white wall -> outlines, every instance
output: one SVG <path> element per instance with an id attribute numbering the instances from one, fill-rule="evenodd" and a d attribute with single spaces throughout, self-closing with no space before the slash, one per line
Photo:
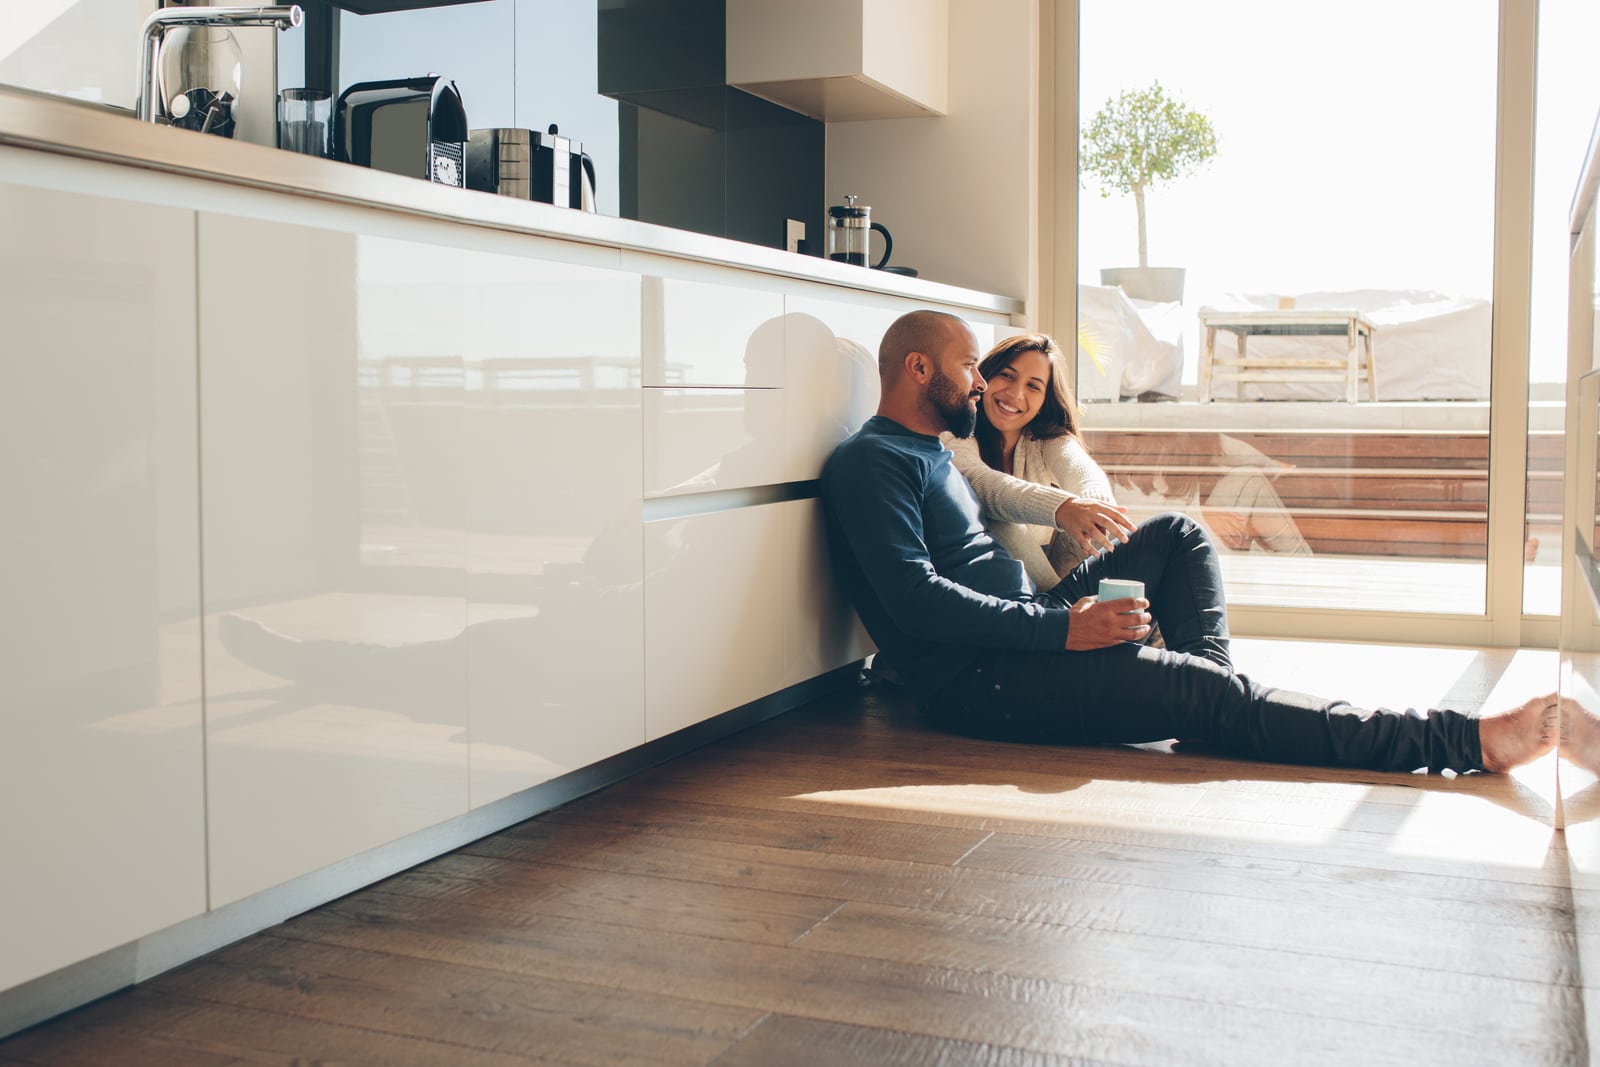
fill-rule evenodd
<path id="1" fill-rule="evenodd" d="M 1016 298 L 1028 298 L 1035 207 L 1031 179 L 1036 102 L 1038 0 L 949 0 L 949 114 L 943 117 L 881 120 L 831 124 L 827 131 L 826 201 L 841 205 L 845 194 L 855 194 L 894 235 L 892 265 L 914 266 L 924 278 Z"/>

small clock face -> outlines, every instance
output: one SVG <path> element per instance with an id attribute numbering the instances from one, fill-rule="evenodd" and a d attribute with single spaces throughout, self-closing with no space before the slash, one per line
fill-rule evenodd
<path id="1" fill-rule="evenodd" d="M 454 186 L 460 186 L 458 167 L 456 161 L 448 156 L 438 155 L 433 158 L 433 180 L 438 183 Z"/>

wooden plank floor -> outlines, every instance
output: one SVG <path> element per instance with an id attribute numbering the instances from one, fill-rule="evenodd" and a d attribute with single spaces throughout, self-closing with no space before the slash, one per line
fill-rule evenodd
<path id="1" fill-rule="evenodd" d="M 970 741 L 928 731 L 896 693 L 872 687 L 826 699 L 432 861 L 0 1044 L 0 1063 L 60 1067 L 240 1064 L 510 1065 L 519 1063 L 780 1065 L 953 1064 L 1578 1064 L 1587 1062 L 1566 856 L 1540 783 L 1523 777 L 1389 775 L 1294 768 L 1189 755 L 1165 746 L 1058 749 Z M 1437 694 L 1485 700 L 1507 676 L 1507 659 L 1451 651 Z M 1281 677 L 1349 671 L 1312 646 L 1256 642 L 1253 655 Z M 1394 670 L 1425 678 L 1416 655 L 1396 655 Z"/>

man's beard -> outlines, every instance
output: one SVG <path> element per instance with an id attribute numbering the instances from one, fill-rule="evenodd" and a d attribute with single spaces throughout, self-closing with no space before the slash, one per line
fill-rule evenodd
<path id="1" fill-rule="evenodd" d="M 977 415 L 976 406 L 970 403 L 974 395 L 962 389 L 951 379 L 946 376 L 936 367 L 930 380 L 930 394 L 936 408 L 944 418 L 948 429 L 955 437 L 962 439 L 970 437 L 974 431 Z"/>

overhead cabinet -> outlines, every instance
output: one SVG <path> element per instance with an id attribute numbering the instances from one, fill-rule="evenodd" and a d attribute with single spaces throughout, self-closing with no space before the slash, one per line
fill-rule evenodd
<path id="1" fill-rule="evenodd" d="M 726 78 L 729 85 L 828 123 L 875 119 L 939 116 L 947 113 L 948 81 L 948 0 L 820 0 L 802 5 L 783 0 L 726 0 Z"/>

